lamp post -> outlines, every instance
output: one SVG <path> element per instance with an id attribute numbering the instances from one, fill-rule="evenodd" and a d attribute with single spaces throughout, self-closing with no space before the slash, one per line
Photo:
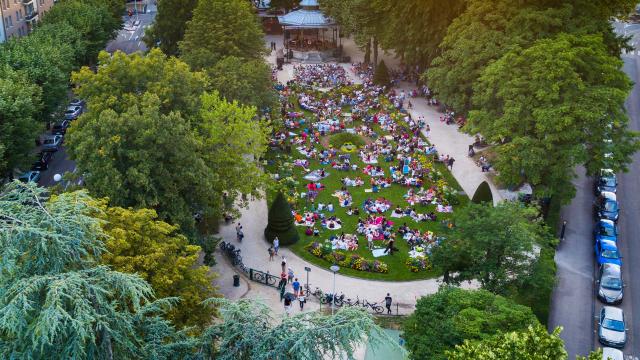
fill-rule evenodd
<path id="1" fill-rule="evenodd" d="M 309 273 L 311 270 L 311 268 L 309 267 L 305 267 L 304 269 L 306 272 L 306 290 L 310 292 L 309 283 Z M 302 293 L 304 293 L 308 296 L 309 295 L 304 292 Z"/>
<path id="2" fill-rule="evenodd" d="M 332 296 L 331 311 L 332 317 L 334 314 L 335 303 L 336 293 L 336 273 L 339 271 L 340 267 L 334 264 L 330 268 L 330 269 L 333 273 L 334 277 L 333 278 L 333 291 Z"/>

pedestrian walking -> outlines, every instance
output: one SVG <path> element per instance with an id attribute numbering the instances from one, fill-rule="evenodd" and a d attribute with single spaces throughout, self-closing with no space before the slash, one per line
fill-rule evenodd
<path id="1" fill-rule="evenodd" d="M 301 292 L 299 296 L 298 297 L 299 304 L 301 312 L 302 310 L 303 312 L 304 304 L 306 303 L 306 299 L 304 293 L 305 292 Z"/>
<path id="2" fill-rule="evenodd" d="M 241 242 L 244 236 L 241 223 L 238 223 L 236 226 L 237 239 L 240 243 Z"/>
<path id="3" fill-rule="evenodd" d="M 268 249 L 269 259 L 270 262 L 274 260 L 274 251 L 273 247 L 270 246 Z"/>
<path id="4" fill-rule="evenodd" d="M 294 290 L 294 295 L 298 296 L 299 294 L 301 285 L 300 284 L 298 280 L 298 278 L 295 278 L 292 284 L 293 292 Z"/>
<path id="5" fill-rule="evenodd" d="M 285 296 L 284 303 L 284 307 L 286 315 L 288 316 L 290 315 L 291 307 L 292 302 L 290 298 Z"/>
<path id="6" fill-rule="evenodd" d="M 452 157 L 450 157 L 448 161 L 448 164 L 447 164 L 450 169 L 451 171 L 453 166 L 453 165 L 455 161 L 456 160 Z"/>
<path id="7" fill-rule="evenodd" d="M 294 274 L 292 269 L 290 266 L 288 269 L 287 275 L 288 273 L 288 282 L 292 283 L 294 278 Z"/>
<path id="8" fill-rule="evenodd" d="M 389 314 L 391 314 L 392 296 L 391 298 L 390 293 L 387 293 L 387 295 L 384 300 L 385 300 L 385 305 L 387 310 L 387 314 L 391 315 Z"/>
<path id="9" fill-rule="evenodd" d="M 563 240 L 564 240 L 565 236 L 565 233 L 567 222 L 568 221 L 564 220 L 562 226 L 560 235 L 560 239 Z"/>
<path id="10" fill-rule="evenodd" d="M 424 130 L 426 138 L 427 137 L 429 137 L 430 133 L 430 127 L 427 123 L 425 130 Z"/>
<path id="11" fill-rule="evenodd" d="M 279 247 L 279 240 L 277 236 L 276 236 L 273 241 L 273 246 L 275 254 L 276 255 L 278 255 Z"/>
<path id="12" fill-rule="evenodd" d="M 281 266 L 282 268 L 282 272 L 286 274 L 286 266 L 287 262 L 285 256 L 282 256 Z"/>

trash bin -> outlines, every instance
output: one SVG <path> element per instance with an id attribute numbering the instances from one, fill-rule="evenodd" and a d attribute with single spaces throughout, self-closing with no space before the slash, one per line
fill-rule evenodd
<path id="1" fill-rule="evenodd" d="M 240 279 L 239 275 L 233 275 L 233 286 L 235 287 L 239 287 L 240 285 Z"/>

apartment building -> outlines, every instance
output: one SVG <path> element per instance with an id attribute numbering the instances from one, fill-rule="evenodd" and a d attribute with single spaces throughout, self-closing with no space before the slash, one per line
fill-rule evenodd
<path id="1" fill-rule="evenodd" d="M 30 32 L 35 24 L 53 5 L 58 0 L 0 0 L 0 24 L 2 25 L 0 31 L 0 42 L 3 42 L 10 38 L 24 36 Z"/>

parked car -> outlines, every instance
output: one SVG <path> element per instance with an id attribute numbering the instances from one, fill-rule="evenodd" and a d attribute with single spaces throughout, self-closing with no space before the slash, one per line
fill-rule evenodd
<path id="1" fill-rule="evenodd" d="M 607 263 L 620 265 L 622 264 L 620 252 L 617 248 L 616 242 L 610 240 L 606 240 L 602 239 L 604 240 L 597 241 L 595 247 L 595 251 L 597 259 L 599 265 L 605 264 Z"/>
<path id="2" fill-rule="evenodd" d="M 615 174 L 612 170 L 608 169 L 602 169 L 596 179 L 595 184 L 594 190 L 596 195 L 597 195 L 604 191 L 608 192 L 617 193 L 617 178 Z"/>
<path id="3" fill-rule="evenodd" d="M 31 170 L 36 171 L 44 171 L 48 169 L 48 164 L 47 162 L 43 162 L 39 159 L 32 164 Z"/>
<path id="4" fill-rule="evenodd" d="M 607 346 L 618 348 L 623 348 L 626 343 L 626 327 L 623 310 L 612 306 L 604 306 L 600 312 L 598 330 L 598 338 L 600 343 Z"/>
<path id="5" fill-rule="evenodd" d="M 65 112 L 65 119 L 70 120 L 74 120 L 78 118 L 78 117 L 82 112 L 82 107 L 80 106 L 69 106 Z"/>
<path id="6" fill-rule="evenodd" d="M 617 243 L 617 236 L 618 232 L 617 230 L 617 226 L 614 221 L 606 219 L 599 219 L 596 224 L 594 231 L 594 237 L 596 242 L 602 239 L 611 240 Z"/>
<path id="7" fill-rule="evenodd" d="M 69 102 L 69 107 L 77 106 L 84 107 L 85 105 L 85 101 L 81 99 L 75 98 Z"/>
<path id="8" fill-rule="evenodd" d="M 63 121 L 56 123 L 52 128 L 51 133 L 55 135 L 62 135 L 66 134 L 66 131 L 71 121 L 67 120 L 63 120 Z"/>
<path id="9" fill-rule="evenodd" d="M 624 291 L 623 292 L 624 284 L 622 278 L 621 268 L 620 265 L 605 263 L 599 268 L 598 293 L 598 298 L 602 300 L 604 303 L 611 304 L 618 304 L 622 302 Z"/>
<path id="10" fill-rule="evenodd" d="M 609 347 L 603 347 L 602 350 L 603 350 L 602 355 L 602 360 L 624 360 L 624 355 L 622 351 L 621 350 Z"/>
<path id="11" fill-rule="evenodd" d="M 619 208 L 617 200 L 615 193 L 605 191 L 600 193 L 596 200 L 594 204 L 594 211 L 597 218 L 606 219 L 616 222 L 618 221 L 619 213 Z"/>
<path id="12" fill-rule="evenodd" d="M 40 171 L 28 171 L 18 177 L 18 180 L 25 183 L 31 182 L 35 182 L 39 181 L 40 177 Z"/>
<path id="13" fill-rule="evenodd" d="M 57 151 L 62 143 L 63 139 L 63 135 L 52 135 L 44 138 L 42 142 L 42 147 L 43 151 Z"/>

